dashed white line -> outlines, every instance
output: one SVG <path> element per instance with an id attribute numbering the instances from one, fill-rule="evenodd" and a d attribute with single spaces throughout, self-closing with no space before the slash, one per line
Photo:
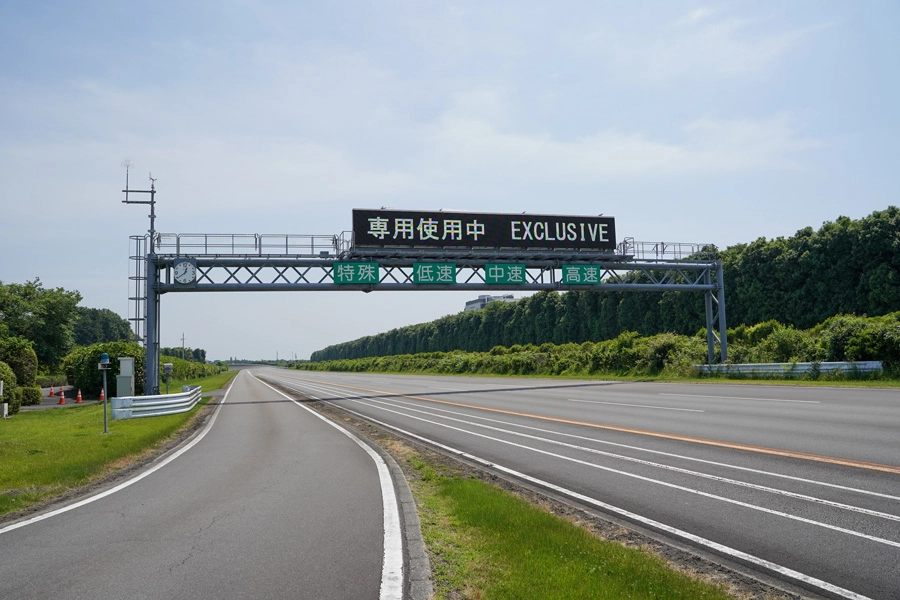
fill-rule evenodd
<path id="1" fill-rule="evenodd" d="M 673 393 L 657 393 L 661 396 L 712 399 L 739 400 L 764 401 L 771 402 L 796 403 L 820 404 L 820 401 L 802 400 L 780 399 L 769 398 L 747 397 L 719 396 L 707 395 L 677 394 Z"/>
<path id="2" fill-rule="evenodd" d="M 570 399 L 566 399 L 571 402 L 597 404 L 619 406 L 651 409 L 690 412 L 702 413 L 706 412 L 704 410 L 669 407 L 623 403 L 600 401 Z"/>

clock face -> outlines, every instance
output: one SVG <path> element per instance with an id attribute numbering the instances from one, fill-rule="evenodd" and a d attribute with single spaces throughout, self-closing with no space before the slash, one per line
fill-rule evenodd
<path id="1" fill-rule="evenodd" d="M 194 281 L 196 276 L 196 267 L 194 263 L 189 261 L 183 261 L 174 264 L 174 278 L 177 283 L 190 283 Z"/>

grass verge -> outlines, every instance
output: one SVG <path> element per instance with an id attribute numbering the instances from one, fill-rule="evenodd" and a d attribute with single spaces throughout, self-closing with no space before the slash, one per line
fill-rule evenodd
<path id="1" fill-rule="evenodd" d="M 414 453 L 406 456 L 406 462 L 417 474 L 410 483 L 419 506 L 423 536 L 431 554 L 436 599 L 589 599 L 600 598 L 609 599 L 708 600 L 732 598 L 721 585 L 712 585 L 675 570 L 660 558 L 639 549 L 600 539 L 587 530 L 554 515 L 508 492 L 477 479 L 457 474 L 427 462 Z"/>
<path id="2" fill-rule="evenodd" d="M 109 434 L 103 434 L 103 412 L 100 403 L 65 408 L 23 412 L 8 420 L 0 422 L 0 489 L 0 516 L 24 510 L 38 503 L 91 483 L 136 460 L 169 438 L 193 419 L 199 410 L 200 406 L 187 413 L 157 417 L 109 422 Z M 203 386 L 205 391 L 222 388 L 238 371 L 228 371 L 214 376 L 184 383 Z"/>

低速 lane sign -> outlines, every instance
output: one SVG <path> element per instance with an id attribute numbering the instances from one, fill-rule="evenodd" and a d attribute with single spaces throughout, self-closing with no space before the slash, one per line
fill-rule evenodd
<path id="1" fill-rule="evenodd" d="M 455 284 L 457 273 L 456 265 L 453 263 L 414 263 L 413 268 L 413 284 L 433 285 L 438 284 Z"/>

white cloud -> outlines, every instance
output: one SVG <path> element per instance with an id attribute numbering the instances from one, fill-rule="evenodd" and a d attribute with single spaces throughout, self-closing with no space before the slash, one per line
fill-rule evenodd
<path id="1" fill-rule="evenodd" d="M 577 37 L 575 43 L 582 54 L 598 57 L 613 76 L 652 85 L 713 79 L 732 79 L 765 75 L 771 72 L 790 52 L 804 43 L 816 32 L 828 26 L 818 25 L 780 29 L 767 19 L 729 16 L 707 8 L 699 8 L 668 22 L 655 13 L 630 27 L 607 23 L 597 24 L 590 30 Z"/>
<path id="2" fill-rule="evenodd" d="M 680 18 L 675 21 L 675 25 L 692 25 L 704 20 L 715 14 L 718 11 L 706 7 L 703 7 L 692 10 Z"/>
<path id="3" fill-rule="evenodd" d="M 679 139 L 668 139 L 640 132 L 627 132 L 609 129 L 567 140 L 549 135 L 533 135 L 505 130 L 482 118 L 451 113 L 441 120 L 434 132 L 435 163 L 461 174 L 492 173 L 494 177 L 522 180 L 569 180 L 598 181 L 612 179 L 625 180 L 650 176 L 718 176 L 730 173 L 797 169 L 803 165 L 802 153 L 820 145 L 817 140 L 803 137 L 796 132 L 788 116 L 736 120 L 701 118 L 683 126 Z"/>

